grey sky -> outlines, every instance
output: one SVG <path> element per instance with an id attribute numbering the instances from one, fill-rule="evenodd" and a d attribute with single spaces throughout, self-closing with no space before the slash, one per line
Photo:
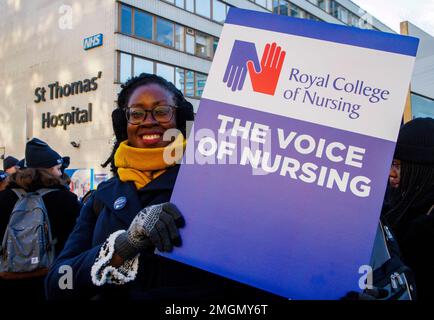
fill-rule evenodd
<path id="1" fill-rule="evenodd" d="M 434 0 L 351 0 L 355 3 L 394 30 L 399 33 L 399 23 L 406 20 L 409 21 L 430 34 L 434 37 Z"/>

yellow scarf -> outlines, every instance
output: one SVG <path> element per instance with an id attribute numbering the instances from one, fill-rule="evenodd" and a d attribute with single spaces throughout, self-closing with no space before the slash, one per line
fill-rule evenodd
<path id="1" fill-rule="evenodd" d="M 181 160 L 185 149 L 186 143 L 181 133 L 172 143 L 165 147 L 159 148 L 137 148 L 129 146 L 126 141 L 123 141 L 118 148 L 114 157 L 115 165 L 118 169 L 118 174 L 122 182 L 133 181 L 137 189 L 143 188 L 145 186 L 150 182 L 165 172 L 167 168 L 173 166 Z"/>

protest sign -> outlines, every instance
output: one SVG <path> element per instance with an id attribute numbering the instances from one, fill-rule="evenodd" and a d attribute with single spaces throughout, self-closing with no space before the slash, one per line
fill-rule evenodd
<path id="1" fill-rule="evenodd" d="M 209 75 L 171 201 L 185 214 L 186 226 L 181 232 L 184 245 L 168 257 L 292 299 L 337 299 L 350 290 L 359 290 L 369 261 L 390 167 L 418 44 L 417 39 L 398 35 L 232 8 L 224 25 L 219 44 Z"/>

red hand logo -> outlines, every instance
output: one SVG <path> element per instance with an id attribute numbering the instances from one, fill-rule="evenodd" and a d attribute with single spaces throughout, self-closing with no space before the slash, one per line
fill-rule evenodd
<path id="1" fill-rule="evenodd" d="M 247 63 L 249 73 L 252 84 L 253 90 L 256 92 L 260 92 L 265 94 L 274 95 L 283 64 L 285 58 L 286 52 L 281 50 L 281 47 L 276 45 L 276 43 L 272 43 L 272 45 L 268 44 L 266 45 L 261 61 L 261 70 L 256 71 L 253 60 L 249 60 Z"/>

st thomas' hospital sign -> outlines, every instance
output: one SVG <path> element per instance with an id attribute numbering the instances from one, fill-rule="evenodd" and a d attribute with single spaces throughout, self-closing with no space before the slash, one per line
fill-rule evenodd
<path id="1" fill-rule="evenodd" d="M 34 103 L 40 103 L 48 100 L 53 100 L 98 90 L 98 85 L 97 81 L 102 78 L 102 71 L 99 71 L 97 76 L 87 79 L 77 81 L 61 85 L 58 81 L 48 84 L 47 87 L 37 87 L 34 91 L 35 98 Z M 89 102 L 86 110 L 71 105 L 71 111 L 59 114 L 51 114 L 51 112 L 42 113 L 42 129 L 61 126 L 65 131 L 69 125 L 85 123 L 92 121 L 92 103 Z"/>

